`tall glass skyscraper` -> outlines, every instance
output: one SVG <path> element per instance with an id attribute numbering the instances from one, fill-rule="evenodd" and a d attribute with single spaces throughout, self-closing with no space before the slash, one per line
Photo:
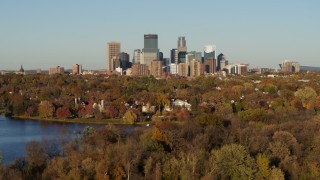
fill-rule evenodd
<path id="1" fill-rule="evenodd" d="M 224 55 L 224 53 L 223 55 L 222 53 L 218 55 L 217 58 L 217 71 L 219 71 L 223 69 L 226 64 L 226 59 Z M 221 62 L 223 65 L 223 67 L 221 67 Z"/>
<path id="2" fill-rule="evenodd" d="M 216 46 L 214 45 L 206 45 L 204 48 L 204 60 L 210 59 L 211 58 L 216 59 Z"/>
<path id="3" fill-rule="evenodd" d="M 149 52 L 147 51 L 154 52 L 156 51 L 159 52 L 158 45 L 158 35 L 156 34 L 145 34 L 144 37 L 144 45 L 143 52 Z"/>
<path id="4" fill-rule="evenodd" d="M 145 34 L 144 37 L 144 47 L 142 50 L 142 54 L 143 52 L 142 58 L 140 61 L 141 64 L 146 64 L 150 69 L 151 61 L 160 59 L 159 58 L 158 40 L 158 35 L 156 34 Z"/>

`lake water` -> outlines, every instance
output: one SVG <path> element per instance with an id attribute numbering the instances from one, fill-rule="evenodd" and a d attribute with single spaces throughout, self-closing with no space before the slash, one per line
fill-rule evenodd
<path id="1" fill-rule="evenodd" d="M 69 139 L 75 137 L 76 132 L 83 130 L 85 127 L 90 126 L 95 128 L 104 127 L 104 125 L 94 125 L 82 124 L 68 123 L 46 122 L 33 120 L 29 120 L 13 119 L 2 116 L 0 116 L 0 149 L 3 159 L 3 163 L 6 164 L 12 162 L 17 158 L 25 156 L 25 146 L 28 142 L 32 141 L 53 140 L 57 140 L 62 137 Z M 134 128 L 127 126 L 123 128 L 127 131 Z"/>

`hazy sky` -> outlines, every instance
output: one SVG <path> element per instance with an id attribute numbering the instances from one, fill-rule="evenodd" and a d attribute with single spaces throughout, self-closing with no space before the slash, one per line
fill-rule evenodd
<path id="1" fill-rule="evenodd" d="M 156 33 L 159 37 L 159 48 L 168 58 L 170 49 L 176 48 L 178 36 L 186 36 L 188 50 L 194 50 L 203 52 L 204 45 L 213 44 L 217 45 L 217 53 L 224 53 L 230 63 L 249 63 L 251 67 L 277 67 L 279 63 L 285 59 L 290 59 L 299 61 L 301 65 L 320 66 L 320 0 L 201 0 L 197 1 L 187 0 L 109 0 L 93 0 L 95 1 L 81 0 L 0 0 L 0 70 L 8 69 L 15 70 L 19 69 L 21 64 L 27 69 L 35 69 L 40 68 L 45 70 L 50 67 L 59 65 L 69 69 L 74 63 L 82 64 L 84 69 L 104 69 L 106 65 L 106 44 L 110 41 L 120 41 L 122 51 L 129 53 L 131 59 L 133 50 L 137 48 L 143 48 L 143 35 L 149 33 Z"/>

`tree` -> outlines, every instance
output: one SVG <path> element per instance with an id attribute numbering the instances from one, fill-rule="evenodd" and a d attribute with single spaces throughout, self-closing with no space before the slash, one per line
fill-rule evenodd
<path id="1" fill-rule="evenodd" d="M 135 123 L 137 119 L 137 115 L 133 112 L 131 110 L 127 110 L 127 111 L 124 115 L 123 119 L 126 124 L 135 124 Z"/>
<path id="2" fill-rule="evenodd" d="M 226 145 L 221 148 L 222 149 L 217 150 L 213 150 L 211 154 L 211 169 L 212 173 L 216 174 L 221 179 L 252 179 L 254 178 L 254 174 L 256 171 L 256 164 L 253 158 L 249 155 L 244 146 L 236 144 L 229 144 L 231 145 Z"/>
<path id="3" fill-rule="evenodd" d="M 270 171 L 269 164 L 270 162 L 268 157 L 264 154 L 258 154 L 256 161 L 258 169 L 258 171 L 257 176 L 262 179 L 267 179 L 270 175 Z"/>
<path id="4" fill-rule="evenodd" d="M 205 114 L 200 116 L 195 119 L 195 122 L 202 126 L 206 126 L 210 125 L 216 127 L 223 127 L 223 122 L 224 124 L 222 116 L 214 114 Z"/>
<path id="5" fill-rule="evenodd" d="M 71 113 L 69 108 L 67 107 L 61 107 L 57 109 L 56 114 L 57 118 L 63 118 L 63 119 L 71 117 L 72 114 Z"/>
<path id="6" fill-rule="evenodd" d="M 52 103 L 48 101 L 44 100 L 46 101 L 41 101 L 41 102 L 38 108 L 39 113 L 40 117 L 46 117 L 44 118 L 52 117 L 54 112 L 54 107 Z"/>
<path id="7" fill-rule="evenodd" d="M 313 88 L 309 87 L 305 87 L 304 89 L 300 89 L 293 94 L 300 99 L 304 107 L 306 107 L 307 103 L 311 100 L 317 97 L 317 93 L 316 92 Z"/>

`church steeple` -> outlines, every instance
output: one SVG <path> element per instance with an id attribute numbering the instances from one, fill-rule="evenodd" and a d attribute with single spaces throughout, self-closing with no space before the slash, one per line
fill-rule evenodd
<path id="1" fill-rule="evenodd" d="M 24 73 L 24 70 L 22 64 L 21 67 L 19 71 L 20 73 Z"/>

